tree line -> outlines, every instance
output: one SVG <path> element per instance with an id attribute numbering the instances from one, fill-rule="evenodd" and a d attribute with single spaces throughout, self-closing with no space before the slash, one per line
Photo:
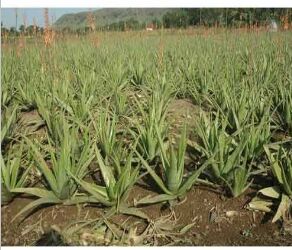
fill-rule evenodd
<path id="1" fill-rule="evenodd" d="M 174 12 L 169 12 L 164 15 L 163 19 L 163 23 L 164 27 L 168 28 L 175 27 L 179 28 L 183 27 L 185 28 L 189 26 L 211 26 L 236 27 L 258 25 L 260 26 L 268 24 L 272 21 L 279 23 L 283 21 L 282 19 L 287 16 L 289 23 L 292 21 L 292 12 L 290 9 L 276 8 L 211 8 L 203 8 L 199 9 L 198 8 L 194 9 L 180 9 Z"/>
<path id="2" fill-rule="evenodd" d="M 246 26 L 250 27 L 256 25 L 261 26 L 270 24 L 273 21 L 280 25 L 284 17 L 287 17 L 289 23 L 292 23 L 292 10 L 288 9 L 278 8 L 227 8 L 182 8 L 174 11 L 170 11 L 165 14 L 161 20 L 156 18 L 148 23 L 140 23 L 136 20 L 132 18 L 124 22 L 112 23 L 111 25 L 102 27 L 102 30 L 119 30 L 123 31 L 127 29 L 134 30 L 146 28 L 151 22 L 156 29 L 160 29 L 161 27 L 168 28 L 186 28 L 190 26 L 205 26 L 209 27 L 213 26 L 230 27 L 230 28 Z"/>
<path id="3" fill-rule="evenodd" d="M 279 24 L 285 22 L 292 23 L 292 9 L 274 8 L 182 8 L 167 12 L 161 19 L 155 18 L 148 22 L 140 22 L 134 18 L 129 18 L 128 20 L 116 22 L 103 26 L 99 26 L 96 23 L 96 30 L 104 31 L 108 30 L 113 31 L 140 30 L 144 29 L 150 25 L 155 29 L 166 28 L 186 28 L 190 26 L 202 26 L 209 27 L 216 26 L 229 28 L 246 26 L 250 27 L 256 25 L 261 26 L 266 25 L 273 21 Z M 43 34 L 45 28 L 32 25 L 26 27 L 22 24 L 17 31 L 16 27 L 4 28 L 1 22 L 1 35 L 9 35 L 16 36 L 20 34 L 31 36 L 35 34 Z M 60 28 L 56 27 L 56 31 L 64 34 L 71 33 L 82 35 L 92 32 L 91 28 L 88 26 L 75 28 L 66 27 Z"/>

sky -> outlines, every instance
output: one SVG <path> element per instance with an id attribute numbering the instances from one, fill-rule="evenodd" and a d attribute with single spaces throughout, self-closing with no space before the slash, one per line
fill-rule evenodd
<path id="1" fill-rule="evenodd" d="M 44 24 L 44 19 L 43 17 L 44 9 L 40 8 L 18 8 L 17 11 L 18 18 L 17 19 L 18 27 L 24 23 L 24 15 L 26 18 L 27 26 L 33 24 L 33 19 L 34 17 L 38 26 L 43 26 Z M 4 27 L 9 28 L 16 25 L 16 21 L 15 8 L 1 8 L 1 23 L 2 21 Z M 49 8 L 49 15 L 51 20 L 55 21 L 64 14 L 81 12 L 83 11 L 87 11 L 90 9 L 82 8 Z"/>

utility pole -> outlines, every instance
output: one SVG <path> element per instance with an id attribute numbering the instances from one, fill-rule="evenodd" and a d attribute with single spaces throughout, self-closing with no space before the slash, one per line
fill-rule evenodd
<path id="1" fill-rule="evenodd" d="M 18 26 L 18 21 L 17 23 L 18 19 L 18 15 L 17 8 L 15 8 L 15 16 L 16 24 L 15 28 L 17 32 L 17 26 L 18 28 L 17 24 Z"/>
<path id="2" fill-rule="evenodd" d="M 226 8 L 225 11 L 225 27 L 227 28 L 228 25 L 227 20 L 227 16 L 228 8 Z"/>
<path id="3" fill-rule="evenodd" d="M 249 29 L 251 26 L 251 11 L 249 11 Z"/>

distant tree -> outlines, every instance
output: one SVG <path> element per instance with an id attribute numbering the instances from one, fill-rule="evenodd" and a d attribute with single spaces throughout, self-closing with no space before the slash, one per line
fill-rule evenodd
<path id="1" fill-rule="evenodd" d="M 127 28 L 127 29 L 136 30 L 140 28 L 139 26 L 140 26 L 138 21 L 133 18 L 128 19 L 125 23 Z"/>
<path id="2" fill-rule="evenodd" d="M 157 17 L 152 13 L 149 14 L 147 22 L 143 18 L 138 15 L 128 19 L 123 19 L 125 18 L 114 11 L 111 15 L 113 20 L 121 20 L 98 27 L 98 26 L 95 27 L 101 30 L 108 31 L 106 30 L 123 31 L 129 29 L 134 30 L 145 29 L 147 25 L 152 24 L 156 28 L 160 28 L 163 26 L 167 28 L 185 28 L 189 26 L 195 26 L 199 25 L 210 26 L 218 25 L 224 27 L 230 28 L 235 27 L 241 27 L 245 25 L 251 26 L 255 24 L 264 25 L 269 21 L 273 20 L 280 22 L 284 15 L 289 15 L 288 20 L 292 22 L 292 12 L 288 9 L 266 8 L 182 8 L 180 9 L 173 9 L 165 13 L 161 19 Z M 86 34 L 89 30 L 85 28 L 86 18 L 84 14 L 71 16 L 62 22 L 63 27 L 70 27 L 70 30 L 63 30 L 66 32 L 73 32 L 79 34 Z M 83 23 L 83 28 L 78 27 L 80 23 Z M 132 16 L 129 12 L 127 16 Z M 96 21 L 96 25 L 98 25 L 99 21 Z"/>
<path id="3" fill-rule="evenodd" d="M 25 26 L 24 25 L 20 25 L 19 30 L 22 34 L 25 30 Z"/>
<path id="4" fill-rule="evenodd" d="M 3 37 L 7 35 L 9 35 L 9 30 L 6 28 L 5 27 L 1 27 L 1 36 Z"/>
<path id="5" fill-rule="evenodd" d="M 61 30 L 61 31 L 63 34 L 67 34 L 72 33 L 72 32 L 71 28 L 66 26 L 67 27 L 63 27 Z M 86 27 L 85 30 L 86 28 L 90 29 L 90 27 Z"/>
<path id="6" fill-rule="evenodd" d="M 238 27 L 244 24 L 248 24 L 250 26 L 256 24 L 264 24 L 270 20 L 280 21 L 283 16 L 288 15 L 288 20 L 292 21 L 292 13 L 289 15 L 289 9 L 263 8 L 208 8 L 185 8 L 179 10 L 171 11 L 167 12 L 163 17 L 163 23 L 166 28 L 173 27 L 184 27 L 189 25 L 193 25 L 192 26 L 201 24 L 207 26 L 214 26 L 214 24 L 218 24 L 222 26 L 229 27 Z"/>
<path id="7" fill-rule="evenodd" d="M 86 34 L 86 30 L 85 29 L 87 28 L 83 27 L 79 27 L 76 31 L 79 36 L 81 35 L 85 35 Z"/>
<path id="8" fill-rule="evenodd" d="M 39 31 L 39 27 L 38 26 L 30 25 L 29 25 L 26 30 L 28 35 L 30 36 L 34 35 L 35 31 L 37 34 Z"/>
<path id="9" fill-rule="evenodd" d="M 10 27 L 9 34 L 9 35 L 13 36 L 17 36 L 18 34 L 18 33 L 15 27 Z"/>
<path id="10" fill-rule="evenodd" d="M 86 26 L 84 30 L 87 35 L 89 33 L 93 30 L 88 26 Z"/>
<path id="11" fill-rule="evenodd" d="M 44 33 L 44 28 L 42 27 L 40 27 L 39 31 L 41 35 Z"/>
<path id="12" fill-rule="evenodd" d="M 186 28 L 189 24 L 189 17 L 188 12 L 183 9 L 179 9 L 179 10 L 168 12 L 163 16 L 163 23 L 164 27 L 169 28 L 179 28 L 183 27 Z"/>
<path id="13" fill-rule="evenodd" d="M 156 18 L 152 20 L 152 22 L 155 28 L 158 29 L 162 27 L 162 22 L 158 19 Z"/>

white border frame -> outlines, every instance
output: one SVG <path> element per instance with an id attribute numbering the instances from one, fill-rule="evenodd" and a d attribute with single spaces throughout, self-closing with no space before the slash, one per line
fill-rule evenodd
<path id="1" fill-rule="evenodd" d="M 161 8 L 166 7 L 170 8 L 171 7 L 175 8 L 184 7 L 211 7 L 215 8 L 222 7 L 241 7 L 245 8 L 250 7 L 254 8 L 267 7 L 284 8 L 288 8 L 292 7 L 292 0 L 244 0 L 240 1 L 236 0 L 172 0 L 128 0 L 61 0 L 50 0 L 46 1 L 42 0 L 2 0 L 2 8 L 20 8 L 36 7 L 45 8 L 62 8 L 66 7 L 77 8 L 87 8 L 91 7 L 102 8 L 120 8 L 133 7 L 137 8 L 148 7 L 159 7 Z"/>

